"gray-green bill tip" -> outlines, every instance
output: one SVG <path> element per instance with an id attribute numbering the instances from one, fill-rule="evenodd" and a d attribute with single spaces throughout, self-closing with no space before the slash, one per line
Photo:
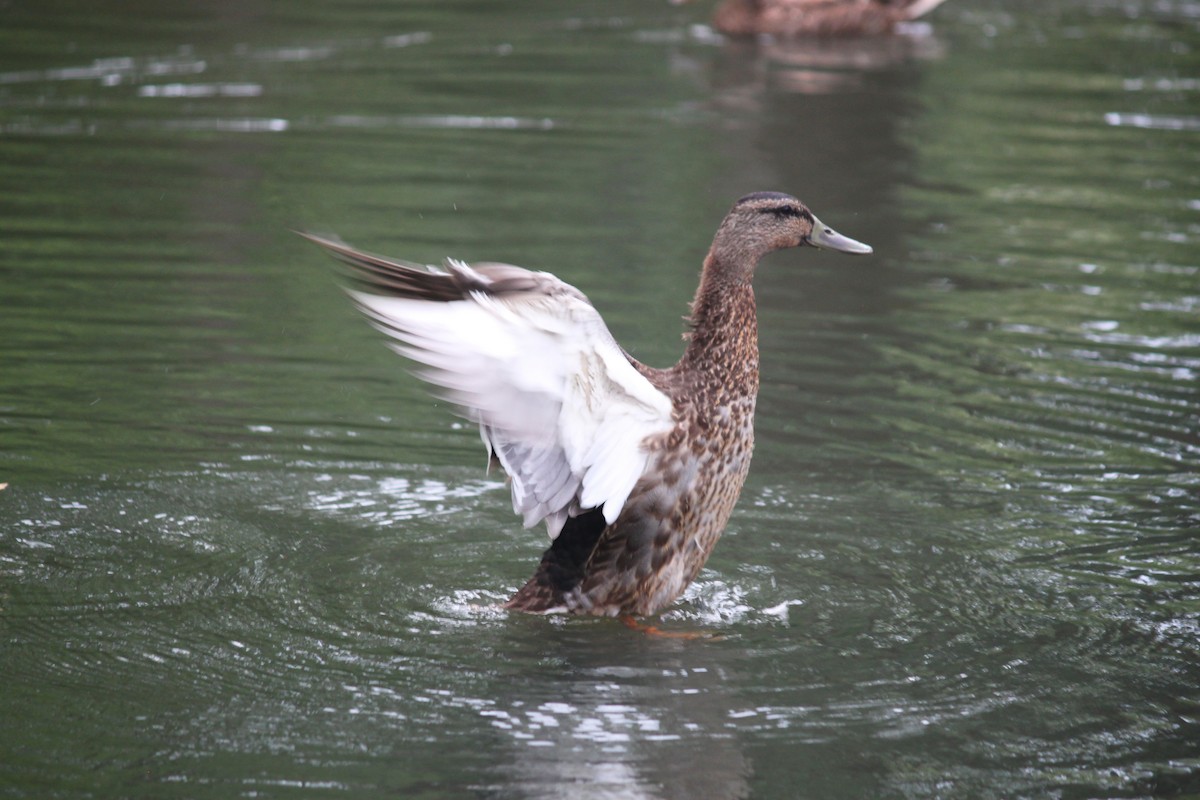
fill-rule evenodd
<path id="1" fill-rule="evenodd" d="M 827 226 L 814 216 L 813 221 L 813 229 L 807 243 L 819 248 L 834 250 L 850 254 L 869 254 L 873 252 L 873 247 L 840 234 Z"/>

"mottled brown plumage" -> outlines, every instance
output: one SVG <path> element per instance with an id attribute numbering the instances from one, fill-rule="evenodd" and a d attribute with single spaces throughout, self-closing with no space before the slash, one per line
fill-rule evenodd
<path id="1" fill-rule="evenodd" d="M 865 254 L 870 248 L 825 228 L 796 198 L 780 193 L 755 193 L 738 200 L 721 224 L 706 259 L 692 307 L 686 352 L 674 367 L 659 370 L 639 363 L 614 344 L 583 294 L 545 273 L 533 273 L 506 265 L 451 265 L 449 274 L 364 254 L 311 236 L 352 267 L 356 278 L 377 294 L 354 296 L 379 327 L 407 344 L 401 351 L 433 368 L 423 376 L 448 390 L 467 416 L 480 423 L 486 444 L 513 479 L 514 506 L 530 525 L 545 519 L 553 540 L 534 575 L 505 605 L 517 611 L 650 616 L 672 603 L 701 570 L 726 525 L 747 475 L 754 443 L 753 418 L 759 383 L 756 310 L 751 280 L 760 258 L 777 249 L 807 245 Z M 525 386 L 532 380 L 502 347 L 496 359 L 465 368 L 454 363 L 464 346 L 444 344 L 455 334 L 428 321 L 439 305 L 455 313 L 504 306 L 498 316 L 537 348 L 546 330 L 555 347 L 575 334 L 559 325 L 564 319 L 590 331 L 583 344 L 567 342 L 564 363 L 601 362 L 607 366 L 567 369 L 563 399 L 558 406 L 545 399 L 560 385 L 557 378 L 535 392 L 522 395 L 541 431 L 526 431 L 513 401 L 488 405 L 489 392 L 474 389 L 469 372 L 510 370 L 482 384 L 493 388 L 499 380 Z M 580 420 L 601 420 L 598 438 L 572 439 Z M 546 372 L 554 372 L 554 357 L 539 356 Z M 566 390 L 592 386 L 580 396 Z"/>
<path id="2" fill-rule="evenodd" d="M 915 19 L 928 12 L 945 0 L 725 0 L 714 13 L 713 26 L 722 32 L 734 35 L 774 34 L 784 36 L 849 36 L 878 35 L 892 32 L 899 23 Z"/>

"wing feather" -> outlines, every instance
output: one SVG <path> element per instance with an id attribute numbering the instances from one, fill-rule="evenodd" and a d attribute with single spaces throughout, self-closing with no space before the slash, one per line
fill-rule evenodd
<path id="1" fill-rule="evenodd" d="M 404 262 L 391 262 L 338 245 L 337 256 L 360 270 L 360 279 L 385 293 L 410 284 L 419 287 L 403 296 L 351 291 L 351 297 L 377 328 L 393 338 L 392 349 L 419 364 L 417 374 L 480 426 L 482 438 L 510 477 L 513 507 L 528 528 L 544 521 L 553 539 L 569 517 L 599 507 L 609 523 L 615 520 L 648 464 L 647 438 L 670 431 L 672 424 L 672 402 L 631 364 L 583 293 L 545 273 L 536 273 L 508 265 L 447 262 L 447 272 L 420 271 Z M 447 287 L 450 282 L 460 288 L 455 300 Z"/>

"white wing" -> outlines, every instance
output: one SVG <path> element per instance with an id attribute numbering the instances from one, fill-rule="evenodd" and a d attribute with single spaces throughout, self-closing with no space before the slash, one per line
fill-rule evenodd
<path id="1" fill-rule="evenodd" d="M 439 301 L 351 292 L 354 299 L 379 329 L 396 339 L 394 350 L 425 366 L 417 374 L 441 389 L 441 395 L 461 408 L 468 418 L 479 423 L 484 441 L 510 476 L 514 510 L 523 517 L 526 528 L 545 520 L 551 539 L 557 536 L 569 516 L 600 506 L 609 524 L 615 520 L 648 463 L 647 437 L 668 432 L 672 426 L 672 402 L 632 366 L 597 312 L 580 292 L 546 273 L 533 273 L 506 265 L 479 265 L 478 270 L 458 262 L 447 262 L 451 275 L 479 288 L 465 292 L 461 300 Z M 528 290 L 488 292 L 489 266 L 503 276 L 525 282 Z"/>

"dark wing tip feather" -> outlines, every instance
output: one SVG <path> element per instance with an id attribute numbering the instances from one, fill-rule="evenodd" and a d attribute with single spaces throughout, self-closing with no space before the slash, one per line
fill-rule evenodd
<path id="1" fill-rule="evenodd" d="M 357 250 L 337 240 L 301 231 L 294 231 L 299 235 L 322 248 L 347 267 L 346 279 L 355 286 L 366 290 L 385 295 L 446 302 L 463 299 L 464 291 L 455 276 L 435 271 L 421 265 L 383 257 Z"/>

